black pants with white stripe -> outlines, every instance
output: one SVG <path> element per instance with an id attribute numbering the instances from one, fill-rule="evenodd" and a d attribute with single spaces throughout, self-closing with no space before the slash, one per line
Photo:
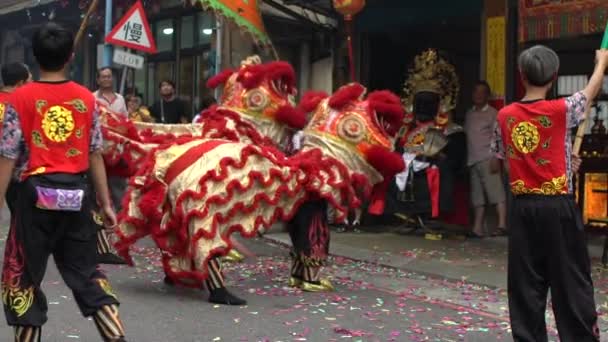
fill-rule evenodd
<path id="1" fill-rule="evenodd" d="M 508 291 L 510 315 L 513 337 L 516 342 L 535 342 L 548 341 L 545 320 L 547 297 L 550 288 L 552 304 L 561 341 L 574 342 L 599 341 L 599 331 L 597 325 L 597 316 L 590 270 L 590 263 L 583 224 L 579 211 L 572 196 L 523 195 L 515 197 L 511 214 L 508 259 Z"/>

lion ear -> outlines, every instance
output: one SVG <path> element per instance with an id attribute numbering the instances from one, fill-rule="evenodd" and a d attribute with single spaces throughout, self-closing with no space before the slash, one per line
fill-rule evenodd
<path id="1" fill-rule="evenodd" d="M 362 98 L 366 91 L 365 87 L 358 83 L 353 83 L 342 87 L 331 96 L 329 100 L 329 107 L 339 110 L 347 104 L 351 102 Z"/>
<path id="2" fill-rule="evenodd" d="M 322 101 L 328 97 L 328 93 L 320 91 L 319 92 L 315 91 L 307 91 L 302 97 L 298 106 L 299 109 L 306 113 L 310 113 L 316 109 L 320 103 Z"/>
<path id="3" fill-rule="evenodd" d="M 213 89 L 214 89 L 221 85 L 226 83 L 231 76 L 235 73 L 233 70 L 225 70 L 210 79 L 209 79 L 206 84 L 208 88 Z"/>

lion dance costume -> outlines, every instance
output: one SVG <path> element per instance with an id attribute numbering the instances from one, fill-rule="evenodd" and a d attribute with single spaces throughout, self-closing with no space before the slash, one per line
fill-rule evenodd
<path id="1" fill-rule="evenodd" d="M 186 286 L 199 287 L 205 282 L 211 291 L 209 301 L 225 304 L 241 304 L 245 302 L 226 291 L 219 258 L 232 250 L 231 234 L 237 232 L 246 237 L 253 237 L 260 230 L 278 221 L 288 221 L 294 246 L 291 284 L 310 291 L 332 290 L 331 284 L 319 277 L 320 268 L 327 256 L 329 233 L 327 229 L 326 207 L 331 204 L 343 216 L 349 208 L 360 206 L 361 197 L 385 188 L 391 178 L 404 167 L 402 159 L 392 152 L 393 142 L 391 138 L 397 131 L 403 116 L 398 97 L 388 92 L 371 93 L 365 100 L 365 89 L 357 84 L 345 86 L 330 98 L 318 93 L 308 93 L 299 109 L 292 107 L 291 99 L 295 94 L 293 70 L 287 63 L 277 62 L 268 64 L 246 63 L 237 71 L 224 72 L 212 80 L 210 86 L 224 84 L 224 94 L 220 105 L 202 114 L 202 124 L 190 126 L 190 133 L 173 135 L 171 144 L 153 145 L 163 135 L 157 131 L 152 136 L 137 128 L 117 128 L 116 123 L 106 122 L 112 146 L 108 151 L 109 165 L 121 160 L 137 161 L 139 169 L 131 180 L 117 234 L 120 239 L 116 246 L 120 253 L 129 260 L 128 248 L 139 238 L 150 235 L 163 253 L 163 268 L 170 281 Z M 292 131 L 306 124 L 304 111 L 312 112 L 312 119 L 305 129 L 304 148 L 294 156 L 288 157 L 277 147 L 286 145 Z"/>

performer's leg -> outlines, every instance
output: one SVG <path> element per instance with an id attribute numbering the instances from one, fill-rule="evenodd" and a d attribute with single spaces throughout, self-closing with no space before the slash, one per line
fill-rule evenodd
<path id="1" fill-rule="evenodd" d="M 573 200 L 569 198 L 562 198 L 554 199 L 561 202 L 554 215 L 546 217 L 553 233 L 546 235 L 546 242 L 551 248 L 549 256 L 549 272 L 551 288 L 551 295 L 560 341 L 600 341 L 599 333 L 590 264 L 583 222 Z"/>
<path id="2" fill-rule="evenodd" d="M 304 290 L 317 292 L 334 290 L 329 280 L 321 280 L 320 275 L 321 269 L 327 258 L 329 246 L 329 230 L 327 222 L 327 202 L 320 200 L 318 201 L 311 201 L 303 204 L 289 224 L 291 237 L 293 246 L 292 256 L 293 260 L 290 285 L 300 287 Z"/>
<path id="3" fill-rule="evenodd" d="M 470 169 L 471 203 L 474 209 L 474 222 L 472 230 L 473 233 L 478 236 L 484 236 L 484 231 L 483 226 L 485 214 L 485 205 L 486 203 L 484 193 L 484 189 L 480 163 L 473 165 Z"/>
<path id="4" fill-rule="evenodd" d="M 516 199 L 513 205 L 511 233 L 509 237 L 508 258 L 508 290 L 509 308 L 512 332 L 515 342 L 537 342 L 548 341 L 545 320 L 545 314 L 548 289 L 548 271 L 546 262 L 546 243 L 543 229 L 537 225 L 534 216 L 529 214 L 530 199 Z"/>
<path id="5" fill-rule="evenodd" d="M 27 326 L 16 326 L 14 334 L 15 334 L 14 342 L 41 342 L 41 327 Z"/>
<path id="6" fill-rule="evenodd" d="M 242 305 L 247 305 L 246 301 L 231 294 L 225 287 L 224 274 L 223 276 L 221 261 L 216 257 L 209 260 L 208 265 L 209 275 L 206 284 L 210 293 L 209 302 L 218 304 L 235 305 L 235 306 Z"/>
<path id="7" fill-rule="evenodd" d="M 117 311 L 119 303 L 105 275 L 97 270 L 96 237 L 96 227 L 90 224 L 90 217 L 89 212 L 85 211 L 80 213 L 66 214 L 62 222 L 65 234 L 62 240 L 58 243 L 53 254 L 58 269 L 66 284 L 72 291 L 75 299 L 82 313 L 86 317 L 92 316 L 99 331 L 104 341 L 124 341 L 124 328 Z"/>
<path id="8" fill-rule="evenodd" d="M 39 341 L 41 327 L 47 320 L 47 300 L 40 286 L 45 273 L 49 256 L 60 233 L 52 229 L 52 215 L 33 208 L 33 200 L 31 191 L 23 191 L 24 187 L 19 183 L 20 197 L 14 202 L 13 215 L 5 248 L 4 262 L 2 276 L 2 293 L 5 316 L 8 324 L 15 327 L 15 341 Z"/>
<path id="9" fill-rule="evenodd" d="M 291 221 L 287 223 L 287 227 L 292 244 L 292 251 L 290 252 L 290 256 L 292 260 L 292 265 L 291 265 L 289 282 L 288 283 L 290 287 L 296 287 L 300 285 L 303 279 L 303 266 L 298 255 L 297 251 L 303 249 L 303 240 L 304 240 L 302 235 L 305 231 L 299 228 L 295 221 L 298 214 L 296 212 L 296 217 Z"/>

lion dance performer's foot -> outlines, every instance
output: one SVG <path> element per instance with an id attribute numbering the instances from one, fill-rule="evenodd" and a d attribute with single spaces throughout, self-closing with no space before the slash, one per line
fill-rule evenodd
<path id="1" fill-rule="evenodd" d="M 110 242 L 106 231 L 103 226 L 103 220 L 100 214 L 94 211 L 92 212 L 95 224 L 98 226 L 97 237 L 97 260 L 98 264 L 126 265 L 127 264 L 126 260 L 119 256 L 113 253 L 113 249 Z"/>
<path id="2" fill-rule="evenodd" d="M 246 257 L 235 249 L 231 249 L 226 256 L 225 256 L 221 259 L 226 262 L 238 263 L 243 261 L 245 258 Z"/>
<path id="3" fill-rule="evenodd" d="M 230 293 L 224 286 L 220 288 L 212 289 L 208 290 L 210 291 L 209 301 L 210 303 L 226 305 L 241 306 L 247 304 L 247 301 L 236 296 Z"/>
<path id="4" fill-rule="evenodd" d="M 292 263 L 291 276 L 287 284 L 291 287 L 299 288 L 304 291 L 309 292 L 330 292 L 336 290 L 329 279 L 320 278 L 320 274 L 321 266 L 306 266 L 300 261 L 296 257 Z"/>
<path id="5" fill-rule="evenodd" d="M 220 260 L 216 257 L 209 260 L 208 265 L 209 275 L 206 281 L 207 289 L 208 287 L 210 293 L 209 302 L 217 304 L 240 306 L 248 303 L 244 300 L 230 293 L 226 288 Z"/>

